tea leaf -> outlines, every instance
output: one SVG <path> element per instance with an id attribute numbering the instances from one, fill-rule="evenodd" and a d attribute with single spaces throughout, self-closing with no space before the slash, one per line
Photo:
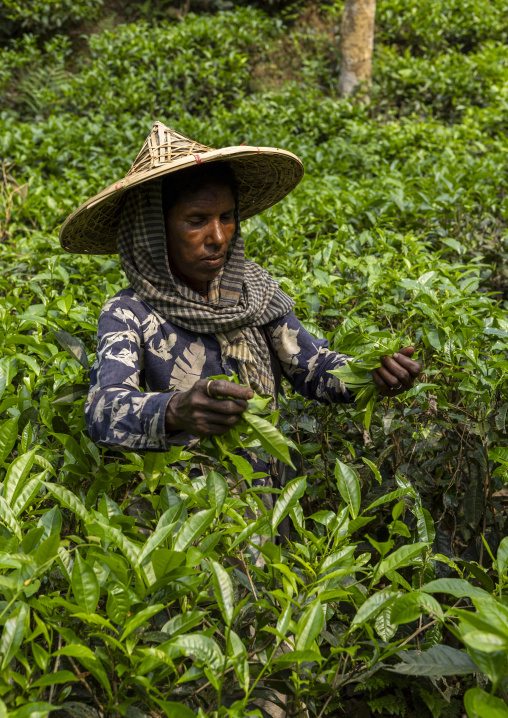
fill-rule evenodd
<path id="1" fill-rule="evenodd" d="M 27 618 L 29 611 L 27 604 L 22 604 L 11 617 L 6 620 L 3 629 L 0 641 L 0 670 L 4 670 L 9 664 L 14 657 L 23 639 L 27 625 Z"/>
<path id="2" fill-rule="evenodd" d="M 182 526 L 176 536 L 174 546 L 174 551 L 184 551 L 194 541 L 212 524 L 215 511 L 214 509 L 209 509 L 197 513 L 188 518 Z"/>
<path id="3" fill-rule="evenodd" d="M 71 575 L 71 584 L 75 600 L 77 604 L 84 608 L 86 612 L 90 614 L 95 612 L 100 592 L 99 585 L 94 570 L 81 556 L 77 551 Z"/>
<path id="4" fill-rule="evenodd" d="M 335 475 L 340 493 L 346 504 L 348 504 L 351 516 L 354 520 L 357 516 L 360 508 L 361 497 L 359 484 L 356 472 L 338 460 L 335 467 Z"/>
<path id="5" fill-rule="evenodd" d="M 61 485 L 47 482 L 43 482 L 44 486 L 56 497 L 63 506 L 70 509 L 85 522 L 88 518 L 88 513 L 83 505 L 75 495 L 67 489 Z"/>
<path id="6" fill-rule="evenodd" d="M 85 369 L 89 369 L 89 364 L 85 346 L 82 341 L 68 332 L 63 330 L 53 330 L 53 333 L 58 342 L 63 348 L 67 352 L 82 365 Z"/>
<path id="7" fill-rule="evenodd" d="M 316 601 L 306 608 L 297 625 L 295 636 L 295 651 L 305 651 L 311 647 L 315 639 L 321 631 L 324 621 L 324 613 L 320 601 Z"/>
<path id="8" fill-rule="evenodd" d="M 16 442 L 18 433 L 18 422 L 17 418 L 11 418 L 4 421 L 0 426 L 0 463 L 3 463 L 13 448 Z"/>
<path id="9" fill-rule="evenodd" d="M 278 497 L 274 507 L 271 522 L 272 528 L 274 531 L 283 519 L 297 503 L 299 499 L 303 496 L 306 486 L 306 477 L 301 478 L 295 478 L 286 485 Z M 239 535 L 237 542 L 241 539 Z"/>
<path id="10" fill-rule="evenodd" d="M 131 633 L 148 621 L 154 616 L 159 613 L 164 609 L 164 604 L 155 604 L 139 611 L 136 615 L 131 618 L 125 623 L 123 632 L 121 638 L 123 642 Z"/>
<path id="11" fill-rule="evenodd" d="M 500 699 L 487 693 L 478 687 L 468 689 L 464 697 L 464 704 L 469 718 L 508 718 L 508 709 L 505 703 Z"/>
<path id="12" fill-rule="evenodd" d="M 290 457 L 288 444 L 282 435 L 270 422 L 255 414 L 248 412 L 243 412 L 242 417 L 251 428 L 254 437 L 258 439 L 263 447 L 268 453 L 292 467 L 294 467 Z"/>
<path id="13" fill-rule="evenodd" d="M 462 675 L 478 672 L 478 667 L 468 655 L 464 652 L 446 645 L 434 645 L 428 650 L 423 652 L 417 651 L 408 652 L 400 655 L 404 662 L 392 667 L 385 666 L 386 669 L 399 673 L 407 675 L 430 676 Z"/>
<path id="14" fill-rule="evenodd" d="M 224 620 L 227 625 L 231 626 L 234 610 L 234 601 L 233 588 L 230 577 L 223 567 L 213 560 L 210 565 L 212 570 L 213 576 L 214 593 L 222 614 Z"/>
<path id="15" fill-rule="evenodd" d="M 378 564 L 378 576 L 380 577 L 385 574 L 407 565 L 411 560 L 425 549 L 428 544 L 423 542 L 416 544 L 411 544 L 402 546 L 386 557 Z"/>
<path id="16" fill-rule="evenodd" d="M 221 475 L 211 470 L 206 479 L 206 483 L 211 506 L 215 509 L 216 515 L 219 515 L 221 511 L 228 492 L 227 482 L 225 480 Z"/>

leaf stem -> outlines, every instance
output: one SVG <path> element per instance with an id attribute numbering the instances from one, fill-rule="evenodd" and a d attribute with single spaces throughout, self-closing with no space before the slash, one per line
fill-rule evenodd
<path id="1" fill-rule="evenodd" d="M 102 705 L 99 701 L 94 692 L 87 681 L 84 673 L 81 673 L 73 658 L 70 656 L 66 656 L 71 664 L 76 676 L 80 682 L 82 682 L 85 687 L 89 693 L 92 699 L 98 710 L 101 717 L 104 716 L 104 709 Z"/>
<path id="2" fill-rule="evenodd" d="M 56 684 L 53 683 L 50 688 L 50 690 L 48 702 L 51 704 L 53 699 L 53 696 Z M 53 673 L 57 672 L 60 664 L 61 654 L 56 657 Z M 63 638 L 61 633 L 59 633 L 58 642 L 58 650 L 60 650 L 62 646 L 62 638 Z"/>

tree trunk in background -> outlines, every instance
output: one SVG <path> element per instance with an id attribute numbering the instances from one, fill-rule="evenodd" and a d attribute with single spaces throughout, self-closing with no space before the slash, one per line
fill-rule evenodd
<path id="1" fill-rule="evenodd" d="M 338 90 L 341 97 L 350 96 L 361 83 L 367 92 L 370 85 L 372 70 L 372 62 L 376 0 L 345 0 L 341 26 L 341 60 Z M 368 100 L 366 93 L 364 99 Z"/>

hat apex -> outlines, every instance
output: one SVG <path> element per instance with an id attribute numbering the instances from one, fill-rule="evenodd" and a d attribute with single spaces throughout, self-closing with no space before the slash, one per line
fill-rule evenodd
<path id="1" fill-rule="evenodd" d="M 160 121 L 156 121 L 150 133 L 146 139 L 141 150 L 127 173 L 126 177 L 131 177 L 137 173 L 144 172 L 189 156 L 213 151 L 214 148 L 204 145 L 185 136 Z"/>

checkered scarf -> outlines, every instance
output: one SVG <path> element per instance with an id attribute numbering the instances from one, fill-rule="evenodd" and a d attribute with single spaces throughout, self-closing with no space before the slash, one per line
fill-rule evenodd
<path id="1" fill-rule="evenodd" d="M 219 343 L 223 361 L 232 357 L 238 364 L 240 381 L 259 393 L 275 396 L 275 382 L 271 366 L 270 353 L 261 328 L 269 322 L 286 315 L 295 304 L 279 287 L 278 283 L 260 265 L 245 259 L 244 244 L 238 230 L 229 246 L 227 261 L 218 277 L 209 283 L 208 302 L 198 293 L 172 275 L 169 267 L 162 204 L 162 181 L 156 180 L 130 190 L 126 196 L 117 237 L 117 245 L 123 269 L 133 289 L 165 319 L 178 326 L 195 332 L 213 334 Z"/>

